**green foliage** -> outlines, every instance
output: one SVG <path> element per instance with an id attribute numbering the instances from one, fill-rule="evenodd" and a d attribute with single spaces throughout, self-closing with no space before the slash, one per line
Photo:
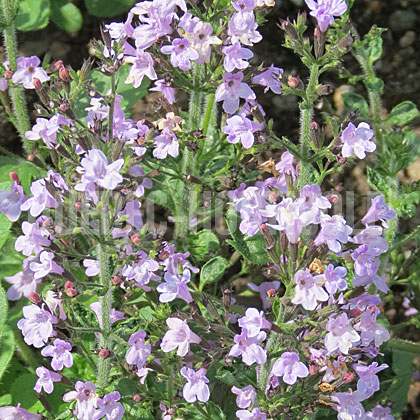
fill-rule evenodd
<path id="1" fill-rule="evenodd" d="M 403 125 L 407 124 L 419 115 L 419 111 L 414 103 L 410 101 L 404 101 L 393 108 L 390 113 L 387 119 L 387 122 L 397 125 Z"/>
<path id="2" fill-rule="evenodd" d="M 13 332 L 8 326 L 4 325 L 2 327 L 2 334 L 0 340 L 0 379 L 1 379 L 7 368 L 11 360 L 14 353 L 14 343 L 15 341 Z"/>
<path id="3" fill-rule="evenodd" d="M 37 410 L 42 411 L 44 410 L 43 404 L 39 401 L 33 388 L 38 378 L 36 374 L 24 374 L 17 378 L 12 385 L 11 390 L 13 405 L 17 405 L 20 401 L 22 407 L 26 409 L 31 411 L 36 412 Z M 23 394 L 26 398 L 21 398 Z"/>
<path id="4" fill-rule="evenodd" d="M 355 93 L 343 93 L 342 96 L 344 107 L 349 111 L 353 111 L 358 110 L 360 118 L 366 118 L 368 114 L 368 109 L 369 109 L 367 101 L 360 95 Z"/>
<path id="5" fill-rule="evenodd" d="M 226 220 L 229 231 L 233 239 L 227 241 L 230 245 L 234 247 L 245 259 L 254 264 L 261 265 L 269 262 L 270 260 L 265 250 L 266 244 L 262 234 L 257 234 L 254 236 L 246 239 L 239 229 L 240 217 L 234 208 L 230 207 L 226 214 Z"/>
<path id="6" fill-rule="evenodd" d="M 115 16 L 124 12 L 128 10 L 132 6 L 136 3 L 136 0 L 85 0 L 85 5 L 89 13 L 95 16 L 100 17 L 110 17 Z"/>
<path id="7" fill-rule="evenodd" d="M 381 57 L 382 53 L 382 33 L 386 31 L 386 29 L 377 27 L 376 25 L 373 25 L 368 33 L 364 36 L 362 40 L 357 40 L 354 44 L 355 47 L 365 55 L 368 66 L 371 66 Z"/>
<path id="8" fill-rule="evenodd" d="M 219 280 L 223 275 L 226 269 L 229 265 L 229 263 L 224 257 L 218 256 L 213 258 L 205 264 L 202 268 L 200 273 L 200 277 L 199 290 L 202 291 L 205 285 L 209 283 L 213 283 Z"/>
<path id="9" fill-rule="evenodd" d="M 83 17 L 81 12 L 79 8 L 75 5 L 71 3 L 66 0 L 53 0 L 51 4 L 51 20 L 59 27 L 64 30 L 68 32 L 75 32 L 79 31 L 82 27 L 83 23 Z"/>
<path id="10" fill-rule="evenodd" d="M 47 26 L 49 21 L 50 9 L 50 0 L 19 0 L 19 9 L 15 20 L 15 24 L 18 29 L 24 31 L 30 31 L 39 30 Z"/>
<path id="11" fill-rule="evenodd" d="M 0 287 L 0 343 L 1 341 L 1 337 L 3 332 L 3 328 L 5 324 L 7 319 L 8 305 L 7 297 L 5 291 L 1 285 Z"/>
<path id="12" fill-rule="evenodd" d="M 190 247 L 189 247 L 191 255 L 199 261 L 203 261 L 208 255 L 214 253 L 218 251 L 220 247 L 219 239 L 210 229 L 205 229 L 200 231 L 192 238 Z"/>

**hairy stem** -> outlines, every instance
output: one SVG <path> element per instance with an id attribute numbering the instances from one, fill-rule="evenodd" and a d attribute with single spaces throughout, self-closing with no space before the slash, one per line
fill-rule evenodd
<path id="1" fill-rule="evenodd" d="M 25 150 L 28 154 L 34 149 L 34 143 L 25 138 L 26 131 L 30 130 L 30 123 L 27 111 L 26 103 L 22 86 L 11 86 L 9 90 L 15 118 L 15 125 L 22 139 Z M 6 25 L 5 29 L 3 30 L 4 38 L 4 47 L 6 51 L 9 62 L 9 68 L 12 72 L 17 70 L 17 45 L 16 32 L 14 22 L 14 11 L 15 9 L 13 0 L 2 0 L 1 3 L 3 15 Z"/>

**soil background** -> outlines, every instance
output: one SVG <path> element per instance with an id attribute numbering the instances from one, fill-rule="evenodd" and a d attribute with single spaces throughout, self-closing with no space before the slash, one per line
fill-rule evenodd
<path id="1" fill-rule="evenodd" d="M 383 35 L 383 56 L 376 65 L 377 76 L 384 80 L 383 109 L 384 114 L 403 100 L 410 100 L 420 107 L 420 0 L 355 0 L 352 12 L 352 19 L 362 37 L 373 24 L 389 29 Z M 18 32 L 19 46 L 19 53 L 26 56 L 35 55 L 43 57 L 48 53 L 51 62 L 58 59 L 75 69 L 80 68 L 83 60 L 89 57 L 89 43 L 92 38 L 100 38 L 100 24 L 124 20 L 124 15 L 107 18 L 97 18 L 88 14 L 81 1 L 74 1 L 82 11 L 84 18 L 83 28 L 77 33 L 71 34 L 61 30 L 52 23 L 39 32 Z M 263 61 L 266 65 L 273 64 L 284 69 L 286 74 L 298 75 L 305 81 L 308 74 L 297 57 L 288 50 L 282 47 L 283 37 L 278 25 L 279 19 L 294 18 L 299 10 L 306 10 L 303 0 L 276 0 L 276 6 L 267 17 L 268 23 L 260 29 L 264 37 L 263 41 L 254 47 L 254 60 L 257 64 Z M 259 96 L 262 104 L 269 118 L 274 119 L 274 127 L 279 135 L 285 135 L 292 139 L 298 139 L 298 104 L 295 97 L 269 94 Z M 350 169 L 339 179 L 332 179 L 328 188 L 335 188 L 339 185 L 362 196 L 368 194 L 369 188 L 363 175 L 364 167 L 362 163 Z M 11 124 L 6 122 L 4 111 L 0 106 L 0 144 L 15 153 L 21 153 L 20 140 Z M 417 370 L 410 388 L 408 406 L 402 419 L 407 420 L 420 419 L 420 375 Z M 420 159 L 401 175 L 402 182 L 420 181 Z M 334 72 L 327 72 L 323 77 L 323 83 L 331 84 L 336 92 L 347 88 Z M 420 342 L 420 331 L 410 328 L 401 332 L 401 337 Z M 420 211 L 412 220 L 402 223 L 403 229 L 409 229 L 420 223 Z M 324 99 L 332 102 L 335 107 L 340 107 L 340 95 L 333 94 Z M 387 315 L 394 317 L 398 323 L 401 315 L 395 308 L 399 304 L 395 301 L 393 307 Z M 360 73 L 356 64 L 349 58 L 345 65 L 356 74 Z M 31 110 L 37 99 L 35 93 L 28 92 L 28 103 Z M 360 201 L 358 211 L 362 216 L 366 209 L 365 202 Z M 420 130 L 420 117 L 412 125 Z M 0 58 L 4 59 L 4 52 L 0 47 Z M 399 291 L 394 291 L 397 299 Z"/>

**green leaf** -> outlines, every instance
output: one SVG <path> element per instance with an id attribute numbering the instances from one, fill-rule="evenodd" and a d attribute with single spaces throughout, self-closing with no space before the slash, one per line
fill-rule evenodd
<path id="1" fill-rule="evenodd" d="M 64 30 L 68 32 L 75 32 L 79 31 L 82 27 L 83 23 L 83 18 L 82 14 L 80 10 L 77 6 L 72 3 L 67 2 L 67 0 L 52 0 L 51 9 L 51 20 L 59 27 Z"/>
<path id="2" fill-rule="evenodd" d="M 112 17 L 116 15 L 120 14 L 128 10 L 137 0 L 85 0 L 85 4 L 88 11 L 91 14 L 98 17 Z"/>
<path id="3" fill-rule="evenodd" d="M 408 159 L 407 160 L 407 166 L 408 166 L 416 161 L 420 156 L 420 137 L 416 132 L 412 131 L 408 131 L 404 133 L 403 140 L 403 144 L 411 146 L 411 148 Z"/>
<path id="4" fill-rule="evenodd" d="M 191 244 L 189 248 L 191 255 L 200 261 L 204 260 L 209 253 L 214 253 L 218 251 L 220 247 L 219 239 L 211 230 L 205 229 L 198 232 L 192 239 Z"/>
<path id="5" fill-rule="evenodd" d="M 7 297 L 5 291 L 1 285 L 0 287 L 0 339 L 1 339 L 3 328 L 6 322 L 8 310 L 8 304 Z"/>
<path id="6" fill-rule="evenodd" d="M 47 26 L 49 21 L 50 9 L 50 0 L 19 0 L 19 9 L 15 20 L 15 24 L 18 29 L 24 31 L 33 31 L 41 29 Z"/>
<path id="7" fill-rule="evenodd" d="M 243 234 L 239 231 L 240 220 L 240 216 L 233 207 L 230 207 L 226 214 L 226 220 L 228 228 L 233 240 L 227 240 L 227 242 L 237 250 L 245 259 L 254 264 L 259 264 L 257 265 L 268 263 L 270 260 L 265 250 L 266 244 L 262 234 L 257 234 L 251 237 L 245 239 Z"/>
<path id="8" fill-rule="evenodd" d="M 229 262 L 224 257 L 218 256 L 213 258 L 205 264 L 202 268 L 200 273 L 200 277 L 199 290 L 202 291 L 207 283 L 212 283 L 218 281 L 223 275 L 226 269 L 229 265 Z"/>
<path id="9" fill-rule="evenodd" d="M 410 101 L 404 101 L 393 108 L 388 116 L 387 121 L 392 124 L 399 125 L 404 125 L 410 122 L 420 114 L 419 111 L 414 103 Z"/>
<path id="10" fill-rule="evenodd" d="M 2 329 L 2 335 L 0 341 L 0 380 L 5 372 L 11 360 L 14 353 L 14 336 L 13 332 L 9 327 L 4 325 Z"/>
<path id="11" fill-rule="evenodd" d="M 371 77 L 363 81 L 366 87 L 369 91 L 375 92 L 381 94 L 383 93 L 384 85 L 384 81 L 381 79 L 377 77 Z"/>
<path id="12" fill-rule="evenodd" d="M 33 388 L 38 378 L 37 375 L 31 374 L 24 374 L 17 378 L 12 385 L 11 390 L 13 405 L 18 405 L 16 404 L 21 403 L 22 408 L 35 412 L 38 410 L 42 411 L 45 409 L 40 401 L 39 401 Z"/>
<path id="13" fill-rule="evenodd" d="M 360 95 L 355 93 L 343 93 L 342 96 L 344 106 L 348 111 L 352 111 L 359 110 L 360 117 L 366 117 L 368 114 L 368 104 L 366 100 Z"/>
<path id="14" fill-rule="evenodd" d="M 8 237 L 10 233 L 10 229 L 12 225 L 12 223 L 4 214 L 0 213 L 0 249 L 2 248 Z"/>
<path id="15" fill-rule="evenodd" d="M 12 401 L 12 397 L 11 394 L 5 394 L 0 397 L 0 407 L 11 405 Z"/>

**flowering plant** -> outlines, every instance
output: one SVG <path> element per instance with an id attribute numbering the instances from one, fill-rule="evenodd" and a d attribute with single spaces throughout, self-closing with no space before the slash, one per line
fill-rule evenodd
<path id="1" fill-rule="evenodd" d="M 150 0 L 135 4 L 125 22 L 114 22 L 102 27 L 102 40 L 93 42 L 97 67 L 89 59 L 78 72 L 58 61 L 44 70 L 36 56 L 17 59 L 6 31 L 5 36 L 9 61 L 3 64 L 2 99 L 15 101 L 10 117 L 22 135 L 29 160 L 10 173 L 11 187 L 0 192 L 0 208 L 8 229 L 2 244 L 6 253 L 13 249 L 23 255 L 18 272 L 6 273 L 0 308 L 1 356 L 19 376 L 6 392 L 0 418 L 49 419 L 288 419 L 393 419 L 401 414 L 401 387 L 406 390 L 413 359 L 420 346 L 391 336 L 391 326 L 382 307 L 411 269 L 418 274 L 418 248 L 402 254 L 402 248 L 418 239 L 419 228 L 406 235 L 398 233 L 398 219 L 413 214 L 417 198 L 413 186 L 398 187 L 397 173 L 408 165 L 410 150 L 408 123 L 419 113 L 410 102 L 398 105 L 384 121 L 378 109 L 381 82 L 372 69 L 381 52 L 380 29 L 374 28 L 361 39 L 349 20 L 351 0 L 305 0 L 314 22 L 304 12 L 281 22 L 285 45 L 300 57 L 310 74 L 307 82 L 283 69 L 252 62 L 252 49 L 262 38 L 259 28 L 273 5 L 272 1 L 246 0 L 203 2 L 176 0 Z M 369 181 L 376 193 L 365 215 L 355 223 L 342 215 L 340 190 L 326 191 L 335 176 L 365 158 Z M 343 98 L 349 111 L 341 115 L 322 103 L 331 89 L 319 79 L 341 65 L 344 55 L 352 53 L 361 65 L 371 107 L 356 93 Z M 270 90 L 277 95 L 294 95 L 299 98 L 300 128 L 299 142 L 276 134 L 257 98 Z M 155 92 L 156 110 L 135 119 L 130 104 L 133 94 L 138 101 L 148 90 Z M 28 127 L 22 89 L 34 89 L 40 97 L 35 125 Z M 247 275 L 252 278 L 244 292 L 236 280 Z M 353 84 L 362 78 L 343 73 Z M 252 304 L 247 304 L 243 295 L 253 295 Z M 419 324 L 416 313 L 407 323 Z M 314 25 L 313 38 L 307 28 Z"/>

